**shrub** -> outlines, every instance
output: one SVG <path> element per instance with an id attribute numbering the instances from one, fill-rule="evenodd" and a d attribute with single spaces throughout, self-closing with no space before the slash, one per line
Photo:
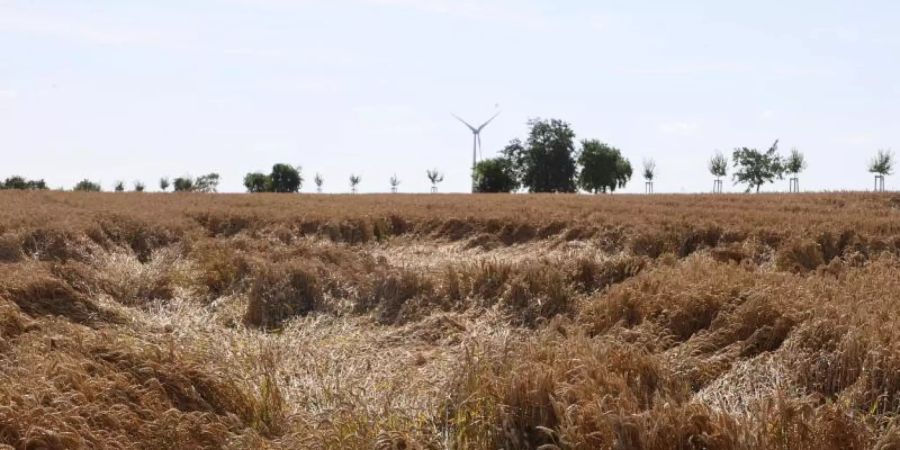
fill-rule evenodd
<path id="1" fill-rule="evenodd" d="M 73 190 L 83 192 L 100 192 L 102 189 L 99 183 L 86 179 L 79 182 L 74 186 Z"/>

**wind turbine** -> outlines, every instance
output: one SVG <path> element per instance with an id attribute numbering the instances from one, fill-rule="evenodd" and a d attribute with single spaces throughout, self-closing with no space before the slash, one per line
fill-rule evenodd
<path id="1" fill-rule="evenodd" d="M 474 193 L 475 181 L 474 177 L 475 173 L 475 167 L 477 163 L 477 155 L 481 155 L 482 153 L 481 135 L 480 134 L 482 130 L 498 116 L 500 113 L 499 111 L 479 127 L 475 127 L 453 113 L 452 116 L 468 127 L 473 132 L 473 151 L 472 174 L 472 181 L 473 191 Z"/>

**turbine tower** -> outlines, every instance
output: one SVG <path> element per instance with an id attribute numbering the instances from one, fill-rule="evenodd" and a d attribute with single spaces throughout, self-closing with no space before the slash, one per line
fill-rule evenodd
<path id="1" fill-rule="evenodd" d="M 481 155 L 482 151 L 481 138 L 480 134 L 482 130 L 498 116 L 499 116 L 500 112 L 498 112 L 479 127 L 475 127 L 453 113 L 453 117 L 454 117 L 468 127 L 473 132 L 473 151 L 472 174 L 472 190 L 475 191 L 475 181 L 474 177 L 475 173 L 475 167 L 477 163 L 477 155 Z"/>

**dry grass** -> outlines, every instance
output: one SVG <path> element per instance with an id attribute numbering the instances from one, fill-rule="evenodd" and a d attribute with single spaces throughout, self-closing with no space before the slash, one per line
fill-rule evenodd
<path id="1" fill-rule="evenodd" d="M 185 195 L 0 192 L 0 444 L 23 449 L 103 448 L 650 449 L 888 449 L 900 447 L 900 309 L 900 214 L 891 195 L 845 194 L 729 196 L 301 196 Z"/>

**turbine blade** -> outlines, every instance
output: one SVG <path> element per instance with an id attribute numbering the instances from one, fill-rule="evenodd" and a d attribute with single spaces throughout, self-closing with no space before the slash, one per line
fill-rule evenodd
<path id="1" fill-rule="evenodd" d="M 471 131 L 476 132 L 477 132 L 477 129 L 464 120 L 458 116 L 454 114 L 451 113 L 452 116 L 461 122 L 468 127 Z"/>
<path id="2" fill-rule="evenodd" d="M 499 116 L 501 112 L 498 111 L 497 113 L 480 126 L 477 130 L 479 132 L 481 131 L 497 117 Z"/>

